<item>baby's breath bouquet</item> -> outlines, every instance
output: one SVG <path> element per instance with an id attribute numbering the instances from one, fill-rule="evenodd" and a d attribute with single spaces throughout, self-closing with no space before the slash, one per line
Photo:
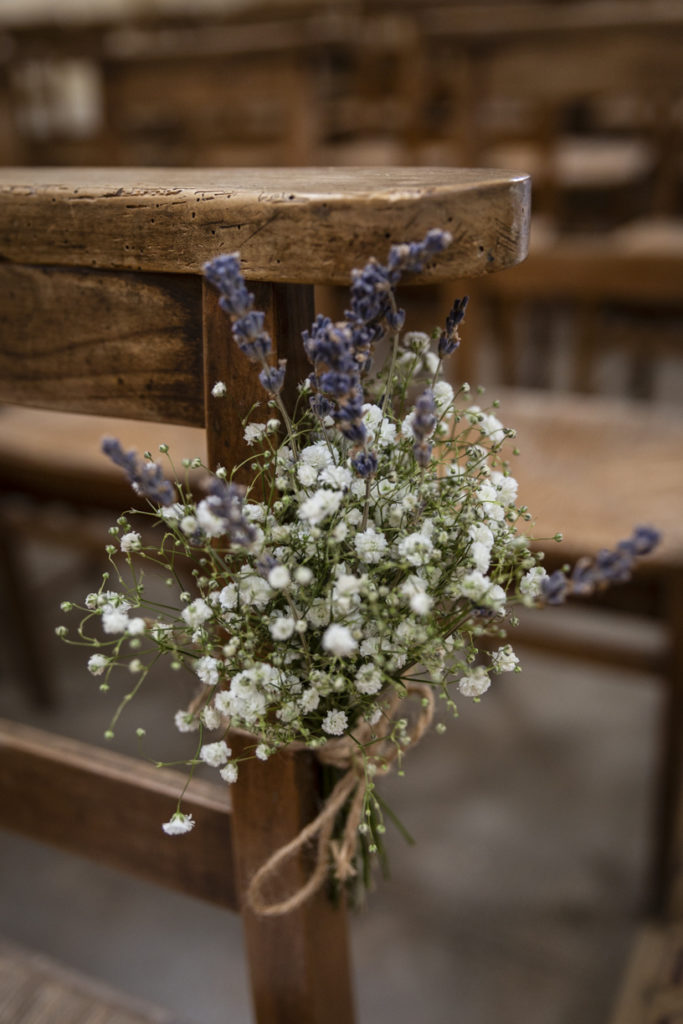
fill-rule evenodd
<path id="1" fill-rule="evenodd" d="M 302 339 L 312 372 L 299 386 L 296 408 L 286 409 L 281 394 L 287 367 L 270 363 L 271 341 L 242 277 L 238 254 L 219 256 L 205 266 L 206 277 L 217 288 L 237 345 L 259 373 L 265 396 L 243 427 L 254 478 L 247 488 L 234 482 L 235 468 L 206 469 L 205 492 L 197 498 L 185 479 L 107 439 L 103 449 L 128 475 L 145 508 L 119 518 L 109 550 L 112 566 L 99 591 L 86 597 L 79 639 L 95 648 L 87 664 L 106 690 L 115 667 L 134 673 L 134 693 L 159 657 L 193 674 L 197 697 L 175 715 L 179 731 L 198 734 L 188 764 L 207 763 L 229 784 L 238 781 L 239 761 L 231 752 L 230 729 L 249 734 L 248 755 L 265 761 L 284 747 L 304 745 L 337 767 L 338 777 L 354 776 L 333 808 L 350 838 L 339 877 L 348 878 L 381 844 L 385 811 L 375 780 L 425 729 L 436 695 L 456 714 L 455 693 L 478 701 L 496 674 L 517 670 L 517 658 L 504 633 L 516 606 L 560 601 L 574 584 L 564 573 L 547 576 L 524 531 L 531 514 L 519 502 L 506 450 L 515 432 L 503 426 L 494 411 L 472 401 L 467 384 L 455 389 L 443 375 L 448 356 L 455 350 L 467 300 L 456 300 L 443 328 L 430 334 L 404 331 L 404 312 L 397 307 L 394 290 L 403 273 L 417 271 L 451 242 L 448 233 L 434 229 L 422 242 L 392 247 L 386 265 L 373 260 L 352 275 L 349 307 L 341 323 L 319 316 Z M 624 546 L 616 560 L 622 569 L 654 542 L 654 533 L 641 530 Z M 157 566 L 176 598 L 159 605 L 147 590 L 148 570 Z M 580 584 L 595 587 L 616 571 L 611 563 L 583 565 Z M 163 828 L 170 835 L 190 832 L 195 822 L 180 807 Z M 213 386 L 212 402 L 228 401 L 229 381 Z M 388 353 L 378 371 L 373 370 L 373 352 L 380 342 Z M 127 692 L 114 719 L 131 700 Z M 412 697 L 418 719 L 407 712 Z"/>

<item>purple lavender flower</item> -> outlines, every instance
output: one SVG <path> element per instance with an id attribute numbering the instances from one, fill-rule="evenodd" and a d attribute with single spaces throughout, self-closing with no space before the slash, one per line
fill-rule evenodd
<path id="1" fill-rule="evenodd" d="M 264 366 L 265 379 L 269 385 L 264 384 L 263 376 L 259 377 L 265 389 L 272 394 L 277 394 L 283 385 L 280 379 L 278 387 L 270 386 L 278 383 L 280 371 L 284 374 L 281 363 L 279 369 L 274 369 L 272 378 L 267 372 L 266 360 L 272 349 L 272 342 L 268 333 L 264 330 L 265 316 L 263 312 L 253 310 L 254 295 L 248 291 L 240 269 L 239 253 L 233 253 L 218 256 L 204 265 L 204 273 L 208 280 L 221 294 L 219 301 L 220 308 L 231 318 L 233 338 L 240 349 L 250 361 Z"/>
<path id="2" fill-rule="evenodd" d="M 416 460 L 420 466 L 424 468 L 429 464 L 433 447 L 429 440 L 436 425 L 436 407 L 432 391 L 428 388 L 417 398 L 412 419 L 412 428 L 416 441 L 413 449 Z"/>
<path id="3" fill-rule="evenodd" d="M 569 578 L 563 570 L 558 570 L 542 581 L 541 594 L 547 604 L 556 604 L 563 603 L 569 595 L 588 596 L 613 584 L 626 582 L 630 580 L 636 556 L 650 553 L 660 540 L 660 534 L 655 528 L 647 526 L 636 527 L 629 540 L 620 541 L 614 549 L 601 549 L 593 559 L 586 557 L 580 558 L 575 565 Z"/>
<path id="4" fill-rule="evenodd" d="M 465 296 L 461 299 L 456 299 L 451 310 L 446 318 L 445 329 L 440 335 L 438 345 L 438 355 L 442 359 L 451 354 L 459 346 L 460 342 L 458 334 L 458 326 L 463 321 L 467 305 L 469 300 L 469 296 Z"/>
<path id="5" fill-rule="evenodd" d="M 284 382 L 286 367 L 286 359 L 280 359 L 277 367 L 265 367 L 259 374 L 259 381 L 266 391 L 273 395 L 277 395 L 281 390 Z"/>
<path id="6" fill-rule="evenodd" d="M 254 298 L 253 294 L 248 291 L 240 270 L 240 260 L 239 253 L 221 255 L 206 263 L 203 268 L 204 274 L 212 285 L 221 293 L 220 306 L 230 317 L 243 317 L 252 309 Z"/>
<path id="7" fill-rule="evenodd" d="M 373 476 L 377 470 L 378 462 L 376 454 L 373 452 L 362 451 L 350 461 L 353 467 L 359 476 L 366 478 Z"/>
<path id="8" fill-rule="evenodd" d="M 105 438 L 102 442 L 102 450 L 115 464 L 124 469 L 135 493 L 163 506 L 170 506 L 175 501 L 176 495 L 172 484 L 165 479 L 161 467 L 156 463 L 147 461 L 140 463 L 138 457 L 134 451 L 124 452 L 118 440 L 113 438 Z"/>
<path id="9" fill-rule="evenodd" d="M 243 500 L 246 488 L 232 483 L 228 484 L 217 478 L 212 478 L 207 485 L 208 498 L 204 499 L 211 513 L 223 521 L 225 528 L 234 544 L 245 547 L 253 543 L 257 535 L 255 528 L 245 519 L 243 511 Z"/>

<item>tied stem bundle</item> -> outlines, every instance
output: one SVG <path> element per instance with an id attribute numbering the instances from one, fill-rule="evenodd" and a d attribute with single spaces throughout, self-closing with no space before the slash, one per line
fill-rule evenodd
<path id="1" fill-rule="evenodd" d="M 377 736 L 373 727 L 363 719 L 351 734 L 330 742 L 316 752 L 319 761 L 344 772 L 327 799 L 320 813 L 289 842 L 276 851 L 253 875 L 246 893 L 246 901 L 253 912 L 260 916 L 281 916 L 299 908 L 325 883 L 331 865 L 333 877 L 342 884 L 355 875 L 354 860 L 358 844 L 359 827 L 363 819 L 366 791 L 365 759 L 369 756 L 386 774 L 395 763 L 399 750 L 398 744 L 391 736 L 395 713 L 403 700 L 414 698 L 420 701 L 420 710 L 407 725 L 408 747 L 418 743 L 430 725 L 434 715 L 434 698 L 432 688 L 425 684 L 406 680 L 404 697 L 393 691 L 385 707 L 385 720 L 390 728 L 381 736 Z M 296 892 L 281 900 L 267 894 L 283 866 L 315 839 L 316 843 L 315 867 L 307 880 Z M 348 809 L 341 837 L 333 839 L 336 817 L 348 805 Z"/>

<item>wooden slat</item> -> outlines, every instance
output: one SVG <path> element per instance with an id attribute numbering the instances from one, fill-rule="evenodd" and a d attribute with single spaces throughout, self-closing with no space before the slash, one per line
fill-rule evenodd
<path id="1" fill-rule="evenodd" d="M 47 842 L 105 864 L 234 910 L 238 902 L 233 876 L 230 805 L 226 789 L 200 780 L 193 782 L 183 800 L 183 811 L 193 814 L 198 825 L 188 836 L 168 837 L 162 832 L 161 823 L 171 817 L 187 777 L 179 772 L 155 768 L 142 761 L 0 719 L 0 824 L 37 840 Z"/>
<path id="2" fill-rule="evenodd" d="M 69 504 L 105 508 L 119 512 L 134 505 L 141 507 L 123 471 L 102 455 L 101 444 L 103 437 L 117 437 L 126 451 L 134 448 L 140 454 L 148 450 L 158 458 L 159 444 L 167 444 L 175 466 L 181 471 L 182 459 L 206 458 L 206 437 L 203 429 L 142 421 L 82 415 L 5 405 L 0 407 L 0 491 L 10 491 L 45 499 L 66 498 Z"/>
<path id="3" fill-rule="evenodd" d="M 374 255 L 385 259 L 389 243 L 419 240 L 433 227 L 450 230 L 455 243 L 419 277 L 435 281 L 488 273 L 518 263 L 526 254 L 530 189 L 529 176 L 512 172 L 441 168 L 321 168 L 194 170 L 14 168 L 0 170 L 0 258 L 10 261 L 182 273 L 199 273 L 204 262 L 220 252 L 241 250 L 247 280 L 317 284 L 347 284 L 351 270 Z"/>
<path id="4" fill-rule="evenodd" d="M 170 1011 L 152 1006 L 112 990 L 107 986 L 59 964 L 47 957 L 21 949 L 13 944 L 0 939 L 0 1020 L 9 1024 L 181 1024 Z"/>
<path id="5" fill-rule="evenodd" d="M 519 501 L 529 507 L 536 524 L 529 530 L 540 542 L 559 531 L 565 536 L 562 545 L 552 546 L 551 555 L 571 561 L 628 537 L 635 525 L 651 523 L 662 531 L 662 544 L 640 564 L 642 573 L 668 571 L 683 562 L 683 524 L 680 513 L 683 503 L 683 478 L 680 455 L 683 450 L 683 418 L 675 407 L 654 407 L 613 397 L 581 395 L 526 389 L 492 388 L 487 397 L 500 399 L 500 417 L 504 424 L 517 430 L 516 444 L 521 453 L 511 461 L 511 472 L 519 480 Z M 541 546 L 551 547 L 546 539 Z"/>
<path id="6" fill-rule="evenodd" d="M 1 265 L 0 270 L 0 396 L 2 400 L 76 412 L 152 420 L 203 426 L 200 280 L 186 275 L 147 275 L 49 267 Z M 78 253 L 82 262 L 89 262 L 86 251 Z"/>

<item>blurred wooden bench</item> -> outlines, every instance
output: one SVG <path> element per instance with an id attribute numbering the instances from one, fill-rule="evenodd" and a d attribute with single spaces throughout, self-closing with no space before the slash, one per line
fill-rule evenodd
<path id="1" fill-rule="evenodd" d="M 383 256 L 390 243 L 421 238 L 432 227 L 448 228 L 456 239 L 442 259 L 425 269 L 423 279 L 438 281 L 504 269 L 524 257 L 528 222 L 528 178 L 475 171 L 254 170 L 246 172 L 13 169 L 0 171 L 0 273 L 3 301 L 0 311 L 0 401 L 45 409 L 134 418 L 205 428 L 209 463 L 231 465 L 243 455 L 241 420 L 261 393 L 251 366 L 245 364 L 230 337 L 229 325 L 201 274 L 203 262 L 221 252 L 239 249 L 257 307 L 265 309 L 277 356 L 289 359 L 288 394 L 306 371 L 299 334 L 313 319 L 313 285 L 342 283 L 374 253 Z M 225 788 L 193 781 L 184 803 L 199 825 L 185 841 L 166 840 L 158 824 L 172 811 L 184 779 L 170 770 L 158 771 L 124 757 L 9 722 L 0 723 L 0 794 L 4 826 L 242 912 L 258 1023 L 348 1024 L 353 1017 L 344 911 L 321 893 L 285 918 L 258 918 L 242 905 L 242 894 L 254 870 L 312 819 L 320 794 L 313 755 L 284 753 L 263 764 L 246 763 L 229 801 Z M 306 856 L 283 875 L 283 885 L 294 889 L 308 873 Z M 228 382 L 229 400 L 212 404 L 207 395 L 216 379 Z M 53 449 L 47 432 L 40 456 L 53 470 L 64 453 Z M 65 1024 L 59 1013 L 50 1024 Z"/>

